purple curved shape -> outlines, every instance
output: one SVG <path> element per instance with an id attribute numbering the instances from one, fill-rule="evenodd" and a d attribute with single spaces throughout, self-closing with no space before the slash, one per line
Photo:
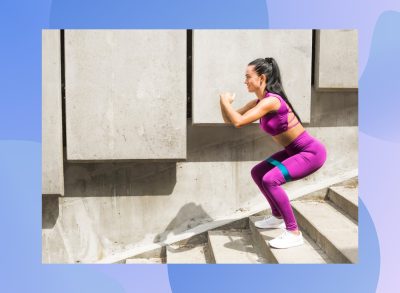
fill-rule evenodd
<path id="1" fill-rule="evenodd" d="M 359 106 L 359 120 L 360 130 L 369 135 L 389 141 L 400 142 L 400 132 L 398 128 L 399 123 L 398 118 L 398 111 L 400 108 L 400 97 L 399 99 L 400 87 L 399 79 L 400 73 L 400 12 L 390 11 L 383 13 L 379 18 L 374 31 L 368 63 L 363 74 L 360 79 L 359 86 L 360 101 Z"/>
<path id="2" fill-rule="evenodd" d="M 376 228 L 380 245 L 381 266 L 378 287 L 378 292 L 393 292 L 397 291 L 399 287 L 398 268 L 400 261 L 400 252 L 399 248 L 400 236 L 396 221 L 399 214 L 400 200 L 398 189 L 399 175 L 398 166 L 400 166 L 400 143 L 389 142 L 378 138 L 373 137 L 361 131 L 359 133 L 360 154 L 359 167 L 360 196 L 365 202 L 374 221 Z"/>

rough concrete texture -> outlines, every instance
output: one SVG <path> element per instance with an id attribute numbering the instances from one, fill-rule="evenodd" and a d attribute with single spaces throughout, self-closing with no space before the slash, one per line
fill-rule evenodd
<path id="1" fill-rule="evenodd" d="M 357 207 L 358 205 L 358 188 L 353 188 L 342 186 L 334 186 L 330 188 L 333 191 L 337 194 L 343 197 L 353 204 L 353 205 Z"/>
<path id="2" fill-rule="evenodd" d="M 61 83 L 60 30 L 42 30 L 42 194 L 53 194 L 64 195 L 63 157 L 62 126 L 62 108 Z"/>
<path id="3" fill-rule="evenodd" d="M 186 30 L 65 30 L 65 48 L 67 159 L 79 161 L 92 160 L 166 159 L 186 159 Z"/>
<path id="4" fill-rule="evenodd" d="M 344 215 L 334 207 L 326 202 L 304 201 L 293 201 L 292 206 L 295 211 L 296 218 L 300 226 L 315 240 L 318 245 L 324 249 L 329 257 L 333 262 L 340 263 L 345 262 L 356 263 L 358 258 L 358 225 Z"/>
<path id="5" fill-rule="evenodd" d="M 176 263 L 175 264 L 181 263 L 186 264 L 203 264 L 207 263 L 206 254 L 207 244 L 199 244 L 197 245 L 182 245 L 177 247 L 172 245 L 168 246 L 166 250 L 167 256 L 167 262 L 170 264 Z"/>
<path id="6" fill-rule="evenodd" d="M 309 125 L 310 127 L 317 126 L 321 127 L 326 126 L 358 126 L 358 91 L 340 92 L 326 92 L 316 91 L 313 86 L 311 93 L 312 94 L 311 113 L 311 121 Z"/>
<path id="7" fill-rule="evenodd" d="M 318 30 L 316 34 L 315 65 L 315 86 L 317 90 L 353 89 L 358 89 L 358 37 L 357 30 Z"/>
<path id="8" fill-rule="evenodd" d="M 328 197 L 333 203 L 344 211 L 357 221 L 358 221 L 358 187 L 335 186 L 329 188 Z"/>
<path id="9" fill-rule="evenodd" d="M 194 124 L 225 124 L 220 114 L 219 93 L 223 91 L 236 92 L 236 97 L 233 107 L 237 109 L 256 97 L 253 93 L 248 93 L 244 81 L 247 64 L 257 58 L 274 57 L 278 64 L 280 69 L 283 86 L 288 97 L 296 111 L 304 122 L 310 122 L 311 76 L 312 38 L 312 30 L 193 30 L 193 81 L 192 112 Z"/>
<path id="10" fill-rule="evenodd" d="M 67 163 L 66 168 L 66 197 L 61 197 L 56 201 L 44 202 L 43 245 L 43 262 L 94 262 L 116 251 L 127 249 L 133 246 L 146 245 L 165 240 L 167 236 L 176 234 L 205 222 L 225 216 L 231 215 L 237 210 L 264 203 L 266 209 L 269 205 L 251 178 L 251 168 L 256 164 L 280 149 L 271 139 L 260 131 L 257 124 L 238 129 L 231 127 L 194 127 L 188 120 L 188 158 L 186 162 L 122 163 Z M 294 196 L 297 188 L 317 183 L 321 180 L 355 169 L 358 165 L 358 127 L 322 127 L 306 129 L 326 145 L 328 152 L 327 162 L 321 169 L 304 179 L 287 183 L 283 187 Z"/>
<path id="11" fill-rule="evenodd" d="M 128 259 L 126 260 L 126 264 L 161 264 L 163 263 L 161 258 L 131 258 L 133 259 Z"/>
<path id="12" fill-rule="evenodd" d="M 215 260 L 215 263 L 220 264 L 228 263 L 243 264 L 259 264 L 268 262 L 263 257 L 258 254 L 258 252 L 253 245 L 251 234 L 249 230 L 236 231 L 224 230 L 221 231 L 217 230 L 208 232 L 210 249 Z"/>

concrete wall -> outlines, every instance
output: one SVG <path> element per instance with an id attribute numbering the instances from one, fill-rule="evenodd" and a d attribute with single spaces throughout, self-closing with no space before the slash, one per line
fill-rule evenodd
<path id="1" fill-rule="evenodd" d="M 325 90 L 346 89 L 353 90 L 358 88 L 358 39 L 357 30 L 318 30 L 316 35 L 315 86 L 317 90 Z"/>
<path id="2" fill-rule="evenodd" d="M 219 124 L 224 123 L 220 113 L 219 94 L 222 91 L 236 92 L 236 98 L 233 106 L 237 109 L 255 97 L 253 93 L 248 93 L 244 81 L 247 64 L 257 58 L 274 57 L 279 66 L 284 89 L 296 111 L 300 116 L 303 122 L 309 122 L 310 118 L 312 39 L 312 30 L 193 30 L 193 85 L 192 110 L 193 124 Z"/>
<path id="3" fill-rule="evenodd" d="M 336 126 L 358 126 L 358 93 L 355 91 L 342 92 L 332 91 L 317 91 L 313 86 L 312 91 L 311 114 L 311 121 L 308 126 L 314 127 L 315 126 L 323 127 Z"/>
<path id="4" fill-rule="evenodd" d="M 42 194 L 55 194 L 64 195 L 63 157 L 62 126 L 62 109 L 61 86 L 61 63 L 60 30 L 42 30 L 42 123 Z"/>
<path id="5" fill-rule="evenodd" d="M 65 34 L 66 96 L 67 160 L 93 160 L 156 159 L 186 159 L 186 30 L 66 30 Z"/>

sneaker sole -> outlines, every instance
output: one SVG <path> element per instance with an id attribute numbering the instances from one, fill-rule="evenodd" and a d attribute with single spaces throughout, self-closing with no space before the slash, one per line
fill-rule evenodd
<path id="1" fill-rule="evenodd" d="M 255 227 L 259 228 L 260 229 L 273 229 L 278 228 L 285 229 L 286 227 L 284 222 L 278 225 L 271 226 L 265 227 L 261 227 L 259 226 L 255 223 L 254 222 Z"/>
<path id="2" fill-rule="evenodd" d="M 303 239 L 300 243 L 300 241 L 292 244 L 288 246 L 287 246 L 271 245 L 268 241 L 268 243 L 270 247 L 280 249 L 285 249 L 293 247 L 300 246 L 304 244 L 304 243 Z"/>

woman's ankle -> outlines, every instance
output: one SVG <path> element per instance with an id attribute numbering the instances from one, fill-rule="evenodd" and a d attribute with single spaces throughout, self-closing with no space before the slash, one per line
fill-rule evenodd
<path id="1" fill-rule="evenodd" d="M 300 231 L 298 230 L 287 230 L 290 232 L 296 235 L 300 235 Z"/>

